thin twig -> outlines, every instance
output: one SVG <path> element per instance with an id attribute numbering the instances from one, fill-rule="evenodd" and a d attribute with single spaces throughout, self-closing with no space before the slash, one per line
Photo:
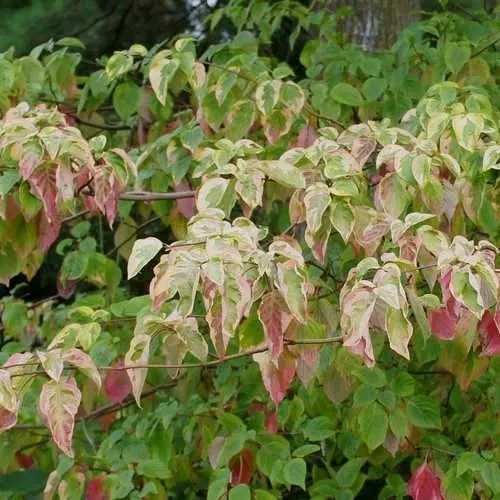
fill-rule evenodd
<path id="1" fill-rule="evenodd" d="M 71 114 L 70 116 L 75 119 L 76 122 L 82 125 L 98 129 L 114 131 L 125 130 L 129 130 L 133 127 L 123 124 L 102 124 L 86 120 L 79 117 L 77 115 Z"/>
<path id="2" fill-rule="evenodd" d="M 148 226 L 156 222 L 162 218 L 160 216 L 156 216 L 146 221 L 135 229 L 135 231 L 117 245 L 106 254 L 108 256 L 115 254 L 116 252 L 130 241 L 137 236 L 137 234 Z"/>
<path id="3" fill-rule="evenodd" d="M 196 195 L 194 191 L 167 192 L 169 193 L 152 192 L 140 191 L 128 191 L 130 192 L 125 192 L 120 195 L 120 200 L 139 201 L 151 201 L 168 200 L 172 200 L 188 198 L 192 198 Z"/>
<path id="4" fill-rule="evenodd" d="M 88 210 L 84 210 L 63 219 L 62 218 L 62 222 L 63 224 L 71 222 L 80 218 L 90 213 L 90 211 Z"/>

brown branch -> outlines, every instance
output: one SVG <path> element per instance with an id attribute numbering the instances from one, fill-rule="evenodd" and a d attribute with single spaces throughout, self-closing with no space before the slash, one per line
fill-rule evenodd
<path id="1" fill-rule="evenodd" d="M 130 192 L 125 192 L 120 195 L 120 200 L 139 201 L 151 201 L 168 200 L 172 200 L 188 198 L 192 198 L 196 195 L 194 191 L 167 192 L 169 193 L 152 192 L 140 191 L 128 191 Z"/>
<path id="2" fill-rule="evenodd" d="M 68 223 L 78 219 L 86 215 L 91 212 L 88 210 L 84 210 L 75 214 L 62 219 L 62 224 Z"/>
<path id="3" fill-rule="evenodd" d="M 120 124 L 102 124 L 86 120 L 81 118 L 74 114 L 69 114 L 78 124 L 98 129 L 114 131 L 125 130 L 130 130 L 132 127 L 128 125 Z"/>

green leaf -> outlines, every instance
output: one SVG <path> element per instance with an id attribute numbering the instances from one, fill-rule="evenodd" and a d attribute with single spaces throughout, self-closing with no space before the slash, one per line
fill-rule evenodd
<path id="1" fill-rule="evenodd" d="M 138 111 L 140 92 L 139 87 L 132 81 L 128 80 L 118 85 L 115 89 L 113 95 L 113 105 L 117 113 L 123 121 L 125 120 L 130 116 Z"/>
<path id="2" fill-rule="evenodd" d="M 77 251 L 72 251 L 65 256 L 61 270 L 61 278 L 64 280 L 76 280 L 82 278 L 86 273 L 89 262 L 89 256 L 85 253 Z"/>
<path id="3" fill-rule="evenodd" d="M 307 188 L 304 197 L 304 203 L 306 210 L 306 219 L 308 230 L 313 234 L 317 232 L 321 227 L 323 216 L 330 204 L 331 199 L 329 189 L 327 185 L 323 183 L 315 183 Z"/>
<path id="4" fill-rule="evenodd" d="M 466 45 L 453 42 L 449 42 L 445 44 L 444 53 L 444 58 L 447 69 L 454 74 L 458 73 L 469 59 L 471 55 L 470 48 Z"/>
<path id="5" fill-rule="evenodd" d="M 398 439 L 402 439 L 408 435 L 409 430 L 408 425 L 408 421 L 405 415 L 401 409 L 397 408 L 391 411 L 389 415 L 389 425 L 392 432 Z"/>
<path id="6" fill-rule="evenodd" d="M 180 63 L 178 59 L 161 59 L 153 61 L 149 74 L 149 79 L 153 90 L 157 98 L 163 106 L 165 105 L 168 94 L 169 85 L 176 72 L 179 67 Z"/>
<path id="7" fill-rule="evenodd" d="M 439 406 L 437 401 L 425 395 L 417 395 L 409 400 L 407 410 L 408 420 L 414 425 L 418 427 L 430 429 L 441 429 L 441 420 Z"/>
<path id="8" fill-rule="evenodd" d="M 306 444 L 294 450 L 293 455 L 295 457 L 303 458 L 304 457 L 320 450 L 320 446 L 319 445 L 311 444 Z"/>
<path id="9" fill-rule="evenodd" d="M 321 441 L 327 439 L 331 437 L 335 434 L 335 429 L 334 424 L 331 419 L 326 416 L 320 416 L 312 419 L 307 422 L 303 431 L 305 436 L 311 441 Z"/>
<path id="10" fill-rule="evenodd" d="M 233 105 L 230 112 L 227 116 L 225 130 L 226 137 L 234 142 L 246 136 L 247 135 L 255 120 L 256 116 L 256 107 L 252 100 L 240 100 Z"/>
<path id="11" fill-rule="evenodd" d="M 224 443 L 221 449 L 218 461 L 218 465 L 227 465 L 231 458 L 240 452 L 243 448 L 247 439 L 248 435 L 246 430 L 241 430 L 233 433 L 225 439 Z"/>
<path id="12" fill-rule="evenodd" d="M 245 484 L 241 484 L 229 490 L 229 500 L 250 500 L 251 498 L 251 492 L 249 486 Z"/>
<path id="13" fill-rule="evenodd" d="M 375 402 L 373 402 L 361 410 L 358 416 L 358 422 L 360 426 L 360 435 L 362 439 L 371 451 L 382 445 L 385 441 L 389 423 L 387 414 L 379 404 Z"/>
<path id="14" fill-rule="evenodd" d="M 363 105 L 363 99 L 360 93 L 356 88 L 351 85 L 347 83 L 338 83 L 331 89 L 330 94 L 331 98 L 342 104 L 355 107 Z"/>
<path id="15" fill-rule="evenodd" d="M 383 94 L 389 84 L 385 78 L 368 78 L 364 83 L 362 87 L 362 91 L 368 101 L 375 101 Z"/>
<path id="16" fill-rule="evenodd" d="M 286 463 L 283 470 L 283 477 L 288 484 L 292 485 L 296 485 L 300 486 L 305 491 L 305 487 L 306 469 L 307 469 L 305 461 L 301 458 L 293 458 Z"/>
<path id="17" fill-rule="evenodd" d="M 483 465 L 480 470 L 480 475 L 482 480 L 492 491 L 495 496 L 500 492 L 500 466 L 496 463 L 485 461 Z"/>
<path id="18" fill-rule="evenodd" d="M 168 479 L 169 475 L 169 470 L 168 465 L 161 460 L 157 459 L 147 459 L 145 460 L 140 460 L 137 465 L 137 472 L 139 475 L 147 477 L 153 479 L 157 478 L 160 479 Z"/>
<path id="19" fill-rule="evenodd" d="M 268 477 L 271 476 L 272 469 L 275 463 L 280 460 L 285 460 L 289 458 L 290 454 L 290 443 L 283 438 L 280 439 L 266 444 L 259 449 L 256 456 L 256 464 L 260 471 Z"/>
<path id="20" fill-rule="evenodd" d="M 131 70 L 133 63 L 133 59 L 131 56 L 120 53 L 117 53 L 111 56 L 106 65 L 106 73 L 108 77 L 111 81 L 116 79 Z"/>
<path id="21" fill-rule="evenodd" d="M 136 240 L 132 249 L 132 251 L 128 261 L 128 265 L 127 269 L 128 273 L 128 279 L 130 279 L 137 275 L 156 255 L 163 247 L 163 243 L 156 238 L 152 237 Z"/>
<path id="22" fill-rule="evenodd" d="M 11 472 L 0 476 L 0 492 L 13 495 L 28 495 L 42 492 L 47 481 L 48 475 L 47 471 L 42 469 L 27 469 L 27 470 Z"/>
<path id="23" fill-rule="evenodd" d="M 21 178 L 17 171 L 12 171 L 6 170 L 0 177 L 0 196 L 6 195 L 12 188 Z"/>
<path id="24" fill-rule="evenodd" d="M 365 459 L 360 458 L 356 458 L 350 460 L 341 467 L 337 472 L 335 478 L 338 484 L 343 488 L 351 488 L 355 482 L 358 477 L 360 473 L 361 468 L 365 462 Z"/>
<path id="25" fill-rule="evenodd" d="M 383 387 L 387 384 L 387 380 L 385 372 L 381 369 L 376 366 L 371 368 L 364 366 L 357 368 L 352 374 L 357 377 L 363 383 L 372 387 L 379 388 Z"/>

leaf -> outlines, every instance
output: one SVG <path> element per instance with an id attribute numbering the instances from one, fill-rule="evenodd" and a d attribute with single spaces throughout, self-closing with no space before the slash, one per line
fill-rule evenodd
<path id="1" fill-rule="evenodd" d="M 358 416 L 358 422 L 360 426 L 360 435 L 362 439 L 371 451 L 382 445 L 385 441 L 388 429 L 389 420 L 386 411 L 376 402 L 372 402 L 361 410 Z"/>
<path id="2" fill-rule="evenodd" d="M 105 393 L 112 403 L 120 403 L 125 400 L 128 395 L 132 393 L 132 386 L 126 370 L 111 370 L 107 372 L 103 385 Z M 119 361 L 112 366 L 114 368 L 120 368 L 124 366 L 123 361 Z"/>
<path id="3" fill-rule="evenodd" d="M 445 500 L 441 492 L 441 482 L 439 478 L 427 463 L 423 463 L 413 474 L 408 484 L 409 493 L 413 500 Z"/>
<path id="4" fill-rule="evenodd" d="M 220 177 L 216 177 L 211 179 L 210 179 L 203 183 L 196 197 L 196 204 L 199 212 L 203 213 L 212 208 L 220 208 L 225 194 L 231 180 Z"/>
<path id="5" fill-rule="evenodd" d="M 314 234 L 320 229 L 322 222 L 323 215 L 329 207 L 331 199 L 329 189 L 327 185 L 323 183 L 315 183 L 307 188 L 304 197 L 304 203 L 306 210 L 306 219 L 308 230 Z"/>
<path id="6" fill-rule="evenodd" d="M 335 427 L 333 421 L 329 417 L 325 416 L 320 416 L 309 420 L 306 424 L 303 430 L 305 437 L 311 441 L 323 441 L 335 435 Z"/>
<path id="7" fill-rule="evenodd" d="M 306 474 L 307 470 L 306 463 L 302 458 L 291 458 L 284 466 L 283 473 L 283 477 L 287 484 L 293 485 L 297 485 L 305 491 L 305 482 Z"/>
<path id="8" fill-rule="evenodd" d="M 131 254 L 128 261 L 127 271 L 129 280 L 138 274 L 157 254 L 163 248 L 163 243 L 158 239 L 154 237 L 147 237 L 147 238 L 136 240 L 133 246 Z"/>
<path id="9" fill-rule="evenodd" d="M 81 394 L 73 377 L 62 378 L 59 382 L 53 381 L 46 382 L 43 386 L 41 391 L 39 404 L 41 413 L 45 419 L 50 430 L 55 443 L 61 451 L 69 457 L 73 459 L 72 440 L 75 419 L 81 399 Z"/>
<path id="10" fill-rule="evenodd" d="M 134 366 L 148 364 L 151 338 L 150 335 L 140 334 L 133 337 L 128 351 L 125 357 L 124 366 Z M 126 371 L 131 382 L 133 394 L 138 406 L 141 407 L 141 396 L 147 373 L 147 368 L 134 368 Z"/>
<path id="11" fill-rule="evenodd" d="M 101 378 L 98 370 L 94 362 L 91 357 L 84 352 L 76 348 L 72 348 L 64 351 L 62 357 L 64 361 L 71 364 L 79 369 L 80 371 L 94 382 L 99 392 L 101 385 Z"/>
<path id="12" fill-rule="evenodd" d="M 291 188 L 300 189 L 305 187 L 305 179 L 303 173 L 298 168 L 287 162 L 282 160 L 275 161 L 268 161 L 262 162 L 260 166 L 267 176 L 280 185 Z"/>
<path id="13" fill-rule="evenodd" d="M 251 495 L 250 488 L 245 484 L 241 484 L 230 490 L 229 493 L 228 499 L 231 500 L 251 500 Z"/>
<path id="14" fill-rule="evenodd" d="M 133 58 L 128 55 L 120 53 L 115 53 L 108 61 L 105 68 L 107 76 L 110 80 L 114 80 L 118 78 L 132 69 L 133 63 Z"/>
<path id="15" fill-rule="evenodd" d="M 274 108 L 277 104 L 279 100 L 280 96 L 280 91 L 282 84 L 282 82 L 278 80 L 273 80 L 271 81 L 266 81 L 262 83 L 258 86 L 255 94 L 256 102 L 259 111 L 265 115 L 270 115 Z"/>
<path id="16" fill-rule="evenodd" d="M 331 90 L 330 93 L 331 98 L 342 104 L 355 107 L 363 105 L 363 99 L 360 93 L 356 88 L 351 85 L 347 83 L 337 83 Z"/>
<path id="17" fill-rule="evenodd" d="M 386 314 L 386 320 L 387 336 L 388 336 L 391 349 L 407 359 L 410 360 L 410 354 L 408 349 L 408 345 L 413 333 L 413 327 L 411 323 L 403 312 L 402 310 L 396 309 L 389 307 Z"/>
<path id="18" fill-rule="evenodd" d="M 372 77 L 365 81 L 362 87 L 362 91 L 368 101 L 375 101 L 380 98 L 387 88 L 388 84 L 387 80 L 384 78 L 376 78 Z"/>
<path id="19" fill-rule="evenodd" d="M 53 349 L 53 350 L 42 352 L 44 351 L 37 351 L 37 355 L 45 372 L 55 381 L 58 382 L 62 374 L 64 366 L 62 354 L 61 349 Z"/>
<path id="20" fill-rule="evenodd" d="M 230 111 L 225 120 L 225 134 L 229 140 L 235 142 L 247 135 L 255 121 L 256 117 L 256 107 L 252 100 L 239 100 L 232 106 Z"/>
<path id="21" fill-rule="evenodd" d="M 122 120 L 125 120 L 132 115 L 138 112 L 140 96 L 140 89 L 133 81 L 129 80 L 121 83 L 115 88 L 113 95 L 113 106 Z"/>
<path id="22" fill-rule="evenodd" d="M 378 208 L 389 214 L 393 217 L 398 218 L 405 209 L 410 199 L 409 195 L 397 173 L 392 173 L 383 177 L 376 187 L 375 201 Z"/>
<path id="23" fill-rule="evenodd" d="M 482 168 L 484 172 L 485 171 L 492 169 L 500 170 L 500 145 L 494 145 L 488 147 L 484 152 Z"/>
<path id="24" fill-rule="evenodd" d="M 12 427 L 16 424 L 17 419 L 18 401 L 12 385 L 10 375 L 7 370 L 0 369 L 0 432 L 4 431 Z"/>
<path id="25" fill-rule="evenodd" d="M 355 458 L 350 460 L 339 468 L 335 476 L 337 483 L 343 488 L 350 488 L 354 485 L 360 474 L 361 467 L 365 464 L 365 459 L 361 458 Z"/>
<path id="26" fill-rule="evenodd" d="M 252 211 L 258 206 L 262 205 L 263 191 L 265 178 L 264 173 L 257 169 L 247 169 L 238 173 L 235 187 L 236 191 L 240 196 L 243 201 L 248 207 Z"/>
<path id="27" fill-rule="evenodd" d="M 481 340 L 482 348 L 482 355 L 487 356 L 494 356 L 500 354 L 500 308 L 493 316 L 489 311 L 485 311 L 479 323 L 478 328 Z"/>
<path id="28" fill-rule="evenodd" d="M 342 199 L 332 200 L 330 208 L 330 219 L 332 226 L 339 232 L 346 245 L 354 228 L 355 222 L 355 217 L 353 209 L 348 201 Z"/>
<path id="29" fill-rule="evenodd" d="M 285 330 L 289 323 L 291 318 L 284 309 L 284 305 L 283 300 L 280 296 L 277 291 L 272 291 L 263 296 L 258 311 L 258 316 L 263 326 L 270 354 L 272 358 L 279 358 L 283 350 Z"/>
<path id="30" fill-rule="evenodd" d="M 277 275 L 276 284 L 290 311 L 297 320 L 302 323 L 306 322 L 307 308 L 306 283 L 306 278 L 304 272 L 295 261 L 288 261 L 284 263 L 276 263 Z"/>
<path id="31" fill-rule="evenodd" d="M 215 89 L 215 95 L 219 105 L 223 104 L 227 96 L 231 91 L 233 87 L 237 81 L 239 77 L 238 72 L 238 68 L 230 68 L 223 71 L 216 84 Z"/>
<path id="32" fill-rule="evenodd" d="M 471 55 L 470 48 L 466 45 L 453 42 L 446 42 L 444 49 L 444 59 L 447 69 L 452 73 L 456 75 L 463 67 L 469 59 Z"/>
<path id="33" fill-rule="evenodd" d="M 5 171 L 0 177 L 0 197 L 5 196 L 21 178 L 17 171 Z"/>
<path id="34" fill-rule="evenodd" d="M 407 410 L 408 419 L 415 426 L 428 429 L 441 429 L 441 420 L 439 406 L 436 400 L 424 395 L 418 395 L 411 398 L 408 403 Z"/>
<path id="35" fill-rule="evenodd" d="M 153 90 L 156 96 L 162 105 L 165 105 L 168 94 L 169 85 L 176 72 L 180 65 L 179 59 L 161 59 L 153 61 L 149 74 L 149 79 Z"/>
<path id="36" fill-rule="evenodd" d="M 274 403 L 277 405 L 282 401 L 286 394 L 288 388 L 295 376 L 297 365 L 297 359 L 285 350 L 277 360 L 273 360 L 267 352 L 252 355 L 253 359 L 258 363 L 264 384 Z"/>
<path id="37" fill-rule="evenodd" d="M 249 484 L 251 481 L 255 465 L 254 456 L 252 450 L 248 448 L 243 448 L 239 454 L 232 458 L 229 464 L 231 472 L 231 485 L 238 485 Z"/>
<path id="38" fill-rule="evenodd" d="M 479 113 L 469 113 L 455 116 L 452 120 L 452 127 L 458 142 L 461 147 L 469 151 L 474 152 L 477 148 L 481 133 L 484 127 L 484 119 Z"/>
<path id="39" fill-rule="evenodd" d="M 293 456 L 301 458 L 316 452 L 320 450 L 321 449 L 319 445 L 313 444 L 305 444 L 294 450 L 293 455 Z"/>

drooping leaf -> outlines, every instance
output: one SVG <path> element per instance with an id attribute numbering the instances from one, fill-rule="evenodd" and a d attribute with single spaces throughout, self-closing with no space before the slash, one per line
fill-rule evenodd
<path id="1" fill-rule="evenodd" d="M 125 370 L 109 370 L 107 373 L 103 383 L 104 391 L 112 403 L 121 403 L 132 391 L 132 387 L 130 379 Z M 113 364 L 113 368 L 122 368 L 124 365 L 123 361 Z"/>
<path id="2" fill-rule="evenodd" d="M 101 389 L 101 378 L 98 370 L 94 362 L 91 357 L 80 349 L 71 348 L 67 350 L 64 350 L 62 355 L 63 361 L 68 363 L 74 366 L 94 382 L 98 391 Z"/>
<path id="3" fill-rule="evenodd" d="M 427 463 L 423 463 L 413 474 L 408 484 L 409 493 L 413 500 L 445 500 L 441 492 L 441 483 L 440 479 L 433 470 Z"/>
<path id="4" fill-rule="evenodd" d="M 290 316 L 285 309 L 283 300 L 277 292 L 273 291 L 263 296 L 258 312 L 258 316 L 263 326 L 271 357 L 275 358 L 279 358 L 283 350 L 284 340 L 284 334 L 290 320 Z"/>
<path id="5" fill-rule="evenodd" d="M 45 419 L 50 430 L 54 441 L 61 451 L 71 458 L 73 458 L 72 440 L 75 418 L 81 399 L 81 394 L 73 377 L 62 378 L 57 382 L 53 380 L 45 383 L 42 388 L 39 405 L 41 413 Z"/>
<path id="6" fill-rule="evenodd" d="M 133 246 L 131 254 L 129 258 L 127 270 L 128 274 L 128 279 L 130 279 L 137 275 L 157 254 L 162 248 L 163 244 L 159 239 L 152 237 L 148 237 L 140 240 L 136 240 Z"/>
<path id="7" fill-rule="evenodd" d="M 140 334 L 133 337 L 128 351 L 125 357 L 124 365 L 133 367 L 148 364 L 151 338 L 150 335 Z M 132 368 L 127 370 L 128 376 L 132 385 L 132 392 L 139 407 L 141 407 L 141 396 L 147 373 L 147 368 Z"/>

